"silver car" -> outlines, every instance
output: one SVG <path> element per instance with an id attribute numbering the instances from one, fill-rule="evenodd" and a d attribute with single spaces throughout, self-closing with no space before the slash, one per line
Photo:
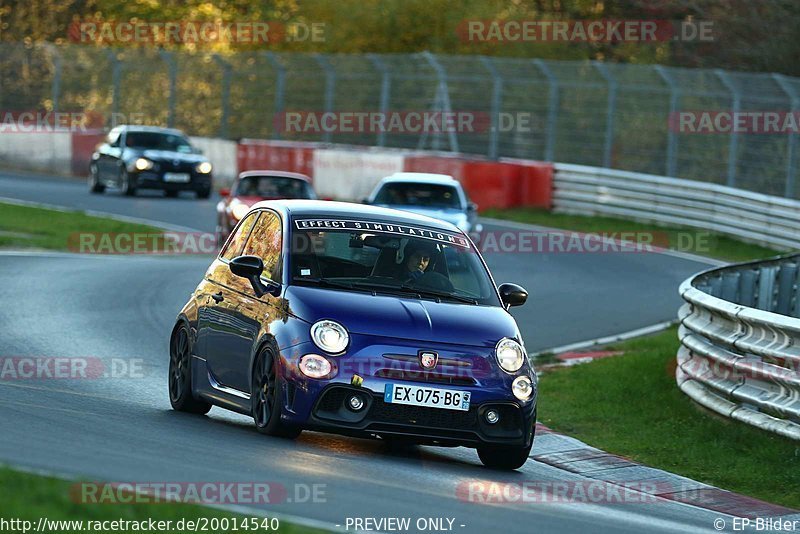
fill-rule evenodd
<path id="1" fill-rule="evenodd" d="M 477 205 L 470 200 L 459 182 L 449 175 L 411 172 L 401 172 L 382 179 L 369 196 L 363 200 L 364 203 L 383 207 L 393 208 L 431 217 L 451 223 L 467 234 L 476 242 L 480 236 L 483 227 L 478 221 Z"/>

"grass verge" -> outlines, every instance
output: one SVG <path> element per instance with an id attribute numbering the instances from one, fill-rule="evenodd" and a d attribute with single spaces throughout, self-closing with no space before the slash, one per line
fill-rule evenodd
<path id="1" fill-rule="evenodd" d="M 210 532 L 234 531 L 233 520 L 240 528 L 245 516 L 196 505 L 167 503 L 151 504 L 86 504 L 74 501 L 72 487 L 75 483 L 53 478 L 23 473 L 6 468 L 0 468 L 0 500 L 3 504 L 0 518 L 30 521 L 35 529 L 40 518 L 55 521 L 83 521 L 84 530 L 111 531 L 111 528 L 91 529 L 86 527 L 86 521 L 113 521 L 117 520 L 136 521 L 171 521 L 170 528 L 162 532 L 185 532 L 191 530 L 185 527 L 181 530 L 177 529 L 179 520 L 196 521 L 202 518 L 212 524 L 211 520 L 227 519 L 229 524 L 222 523 Z M 321 533 L 325 531 L 280 521 L 276 532 L 292 534 Z M 61 525 L 62 528 L 50 528 L 45 530 L 71 533 L 81 530 L 74 525 Z M 258 528 L 237 529 L 241 531 L 265 531 L 262 527 L 263 518 L 257 518 Z M 133 531 L 142 529 L 128 528 L 115 528 L 114 531 Z M 231 527 L 226 529 L 221 526 Z"/>
<path id="2" fill-rule="evenodd" d="M 800 444 L 740 423 L 725 419 L 699 407 L 680 391 L 675 381 L 676 354 L 679 346 L 676 326 L 659 334 L 613 345 L 609 349 L 625 351 L 625 355 L 596 361 L 588 364 L 549 371 L 542 377 L 539 410 L 540 421 L 553 429 L 575 437 L 608 452 L 628 457 L 643 464 L 682 475 L 719 487 L 800 510 Z"/>
<path id="3" fill-rule="evenodd" d="M 72 249 L 74 252 L 80 245 L 79 234 L 161 234 L 162 230 L 146 225 L 129 223 L 101 217 L 92 216 L 76 211 L 63 211 L 4 203 L 0 203 L 0 247 L 9 248 L 35 248 L 64 251 Z"/>
<path id="4" fill-rule="evenodd" d="M 770 257 L 780 254 L 779 251 L 743 242 L 727 236 L 690 228 L 666 227 L 630 221 L 612 217 L 571 215 L 553 213 L 547 210 L 534 208 L 515 208 L 511 209 L 489 209 L 482 213 L 482 216 L 587 233 L 597 233 L 606 235 L 627 232 L 653 233 L 657 237 L 653 243 L 662 247 L 668 244 L 670 248 L 732 262 L 738 262 Z"/>

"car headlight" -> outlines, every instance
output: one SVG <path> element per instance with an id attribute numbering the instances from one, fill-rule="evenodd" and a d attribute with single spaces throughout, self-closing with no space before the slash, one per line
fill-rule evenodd
<path id="1" fill-rule="evenodd" d="M 522 366 L 525 360 L 526 356 L 525 352 L 521 345 L 515 340 L 508 338 L 503 338 L 497 343 L 495 351 L 497 360 L 501 368 L 506 372 L 513 373 L 519 370 Z"/>
<path id="2" fill-rule="evenodd" d="M 317 346 L 324 351 L 333 354 L 337 354 L 343 352 L 346 348 L 349 342 L 349 335 L 344 327 L 335 321 L 327 320 L 321 320 L 312 325 L 311 330 L 311 335 L 312 339 Z"/>
<path id="3" fill-rule="evenodd" d="M 515 397 L 521 401 L 525 401 L 530 399 L 533 393 L 533 384 L 528 376 L 519 376 L 512 382 L 512 391 Z"/>
<path id="4" fill-rule="evenodd" d="M 332 369 L 331 363 L 325 358 L 319 355 L 313 354 L 307 354 L 300 359 L 299 368 L 303 374 L 311 378 L 322 378 L 330 374 Z"/>
<path id="5" fill-rule="evenodd" d="M 250 208 L 249 206 L 240 202 L 236 202 L 231 204 L 231 213 L 234 219 L 241 220 L 249 212 Z"/>
<path id="6" fill-rule="evenodd" d="M 198 173 L 205 174 L 211 173 L 213 167 L 212 167 L 211 163 L 207 162 L 201 162 L 196 166 L 196 170 Z"/>
<path id="7" fill-rule="evenodd" d="M 152 161 L 145 158 L 137 158 L 134 163 L 134 168 L 139 171 L 144 171 L 153 168 L 154 164 Z"/>

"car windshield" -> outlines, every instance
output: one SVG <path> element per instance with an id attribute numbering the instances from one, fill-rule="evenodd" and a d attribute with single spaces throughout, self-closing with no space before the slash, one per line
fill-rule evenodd
<path id="1" fill-rule="evenodd" d="M 315 286 L 342 290 L 401 295 L 407 297 L 479 305 L 501 306 L 496 291 L 487 270 L 471 243 L 462 234 L 406 225 L 355 220 L 295 220 L 290 259 L 291 284 L 296 285 Z"/>
<path id="2" fill-rule="evenodd" d="M 412 183 L 387 183 L 383 185 L 377 194 L 374 202 L 377 204 L 407 206 L 433 207 L 440 208 L 461 208 L 461 201 L 455 187 L 448 185 L 436 184 Z"/>
<path id="3" fill-rule="evenodd" d="M 179 135 L 156 132 L 127 132 L 125 143 L 127 147 L 146 149 L 150 149 L 181 152 L 184 153 L 192 153 L 193 151 L 189 141 L 184 137 Z"/>
<path id="4" fill-rule="evenodd" d="M 274 176 L 248 176 L 240 179 L 235 192 L 235 196 L 254 196 L 268 198 L 309 199 L 315 199 L 316 197 L 311 187 L 306 181 L 297 178 Z"/>

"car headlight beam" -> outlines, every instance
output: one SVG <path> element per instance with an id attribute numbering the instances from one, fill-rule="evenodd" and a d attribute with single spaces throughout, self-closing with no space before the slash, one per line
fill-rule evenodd
<path id="1" fill-rule="evenodd" d="M 211 173 L 213 167 L 212 166 L 210 162 L 201 162 L 196 166 L 196 170 L 198 173 L 205 174 Z"/>
<path id="2" fill-rule="evenodd" d="M 515 340 L 508 338 L 503 338 L 497 343 L 495 351 L 496 358 L 500 367 L 506 372 L 510 373 L 514 373 L 522 367 L 526 358 L 526 354 L 522 346 Z"/>
<path id="3" fill-rule="evenodd" d="M 144 171 L 153 168 L 154 164 L 151 160 L 145 158 L 139 157 L 141 158 L 136 159 L 134 163 L 134 168 L 139 171 Z"/>
<path id="4" fill-rule="evenodd" d="M 322 350 L 331 354 L 338 354 L 344 352 L 349 343 L 349 335 L 346 329 L 340 324 L 331 320 L 322 320 L 313 324 L 311 328 L 311 336 L 314 343 Z"/>

